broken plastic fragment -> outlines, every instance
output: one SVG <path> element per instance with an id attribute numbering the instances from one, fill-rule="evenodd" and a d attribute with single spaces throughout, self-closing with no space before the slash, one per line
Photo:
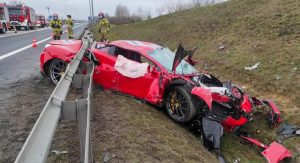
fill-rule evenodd
<path id="1" fill-rule="evenodd" d="M 245 70 L 250 70 L 250 71 L 257 68 L 260 64 L 260 62 L 259 62 L 254 65 L 250 67 L 245 67 Z"/>
<path id="2" fill-rule="evenodd" d="M 67 154 L 69 152 L 65 151 L 52 150 L 52 153 L 55 153 L 57 155 L 63 154 Z"/>

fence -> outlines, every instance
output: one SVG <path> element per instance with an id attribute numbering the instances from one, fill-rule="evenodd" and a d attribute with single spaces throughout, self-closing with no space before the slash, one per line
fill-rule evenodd
<path id="1" fill-rule="evenodd" d="M 65 73 L 57 85 L 47 102 L 21 150 L 16 159 L 15 163 L 25 163 L 46 162 L 50 147 L 59 119 L 71 120 L 75 120 L 78 122 L 80 142 L 80 153 L 81 151 L 80 161 L 86 163 L 92 162 L 92 151 L 90 135 L 90 101 L 92 90 L 92 77 L 94 69 L 94 64 L 90 62 L 83 62 L 82 59 L 87 50 L 90 46 L 95 44 L 93 35 L 90 31 L 86 30 L 82 39 L 82 47 L 68 66 Z M 76 88 L 81 88 L 83 91 L 83 99 L 77 99 L 74 101 L 65 101 L 71 85 Z M 78 68 L 86 70 L 86 74 L 76 74 Z"/>

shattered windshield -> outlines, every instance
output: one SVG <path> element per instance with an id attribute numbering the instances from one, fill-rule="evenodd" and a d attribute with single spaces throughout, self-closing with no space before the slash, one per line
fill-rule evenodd
<path id="1" fill-rule="evenodd" d="M 171 73 L 172 71 L 172 66 L 175 55 L 170 49 L 166 48 L 158 48 L 148 53 L 151 57 L 160 63 L 167 71 Z M 176 69 L 176 74 L 194 74 L 199 72 L 192 66 L 187 62 L 184 60 L 183 59 Z"/>

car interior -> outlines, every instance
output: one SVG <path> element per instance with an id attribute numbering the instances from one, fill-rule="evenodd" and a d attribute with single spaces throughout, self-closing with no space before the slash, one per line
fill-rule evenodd
<path id="1" fill-rule="evenodd" d="M 124 49 L 114 46 L 102 46 L 98 45 L 100 46 L 96 46 L 96 48 L 112 56 L 118 57 L 116 56 L 121 55 L 125 57 L 126 58 L 139 63 L 148 63 L 150 66 L 157 67 L 155 64 L 146 58 L 142 56 L 138 53 L 133 51 Z"/>

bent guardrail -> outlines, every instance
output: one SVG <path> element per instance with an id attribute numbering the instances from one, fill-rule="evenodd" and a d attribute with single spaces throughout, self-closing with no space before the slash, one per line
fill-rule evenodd
<path id="1" fill-rule="evenodd" d="M 68 66 L 65 73 L 59 82 L 48 100 L 27 139 L 16 159 L 15 163 L 22 163 L 45 162 L 47 158 L 52 141 L 58 122 L 60 118 L 68 120 L 77 120 L 79 129 L 80 145 L 81 156 L 80 158 L 81 162 L 87 163 L 92 162 L 92 154 L 90 140 L 90 99 L 92 88 L 92 77 L 94 69 L 93 63 L 89 62 L 82 62 L 82 59 L 86 51 L 93 43 L 95 44 L 93 36 L 90 31 L 86 30 L 82 40 L 82 46 L 76 56 Z M 75 101 L 65 101 L 71 84 L 77 88 L 82 88 L 83 92 L 84 92 L 83 99 L 78 99 Z M 86 74 L 76 74 L 78 67 L 86 68 Z"/>

